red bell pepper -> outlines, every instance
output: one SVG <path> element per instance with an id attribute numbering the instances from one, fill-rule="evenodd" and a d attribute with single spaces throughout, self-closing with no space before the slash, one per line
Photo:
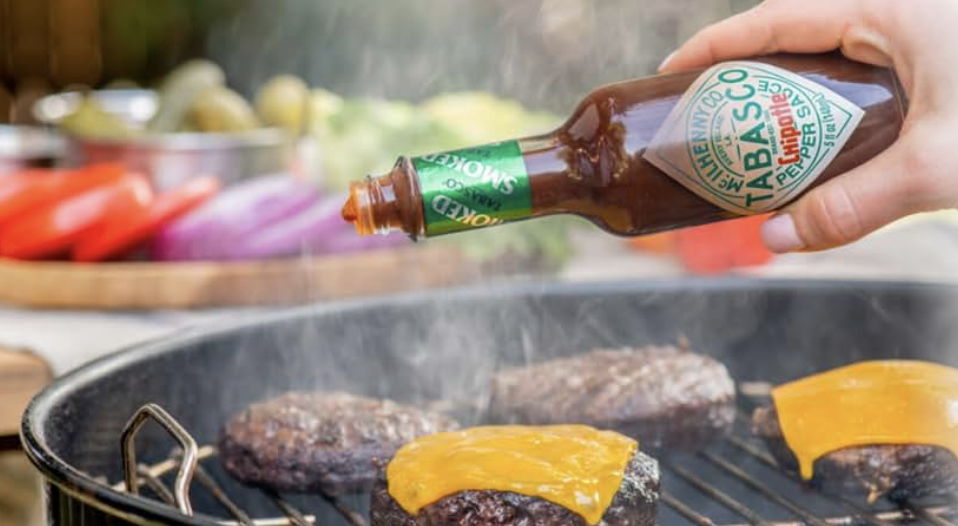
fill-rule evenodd
<path id="1" fill-rule="evenodd" d="M 112 214 L 86 234 L 78 241 L 73 250 L 73 260 L 80 262 L 91 262 L 104 260 L 119 255 L 133 247 L 148 240 L 159 228 L 202 204 L 218 192 L 221 183 L 214 177 L 203 177 L 191 181 L 177 189 L 159 196 L 150 205 L 143 207 L 137 207 L 125 213 Z"/>
<path id="2" fill-rule="evenodd" d="M 0 227 L 0 256 L 22 259 L 33 259 L 64 254 L 85 234 L 109 217 L 126 217 L 140 209 L 148 206 L 153 198 L 153 192 L 147 179 L 141 175 L 122 174 L 116 178 L 111 167 L 105 171 L 88 171 L 83 183 L 66 183 L 47 187 L 46 193 L 42 191 L 38 193 L 48 197 L 62 191 L 60 200 L 47 201 L 39 207 L 16 216 Z M 79 187 L 86 187 L 86 191 L 79 192 L 73 191 Z M 99 184 L 88 186 L 95 179 Z M 63 191 L 64 187 L 70 187 L 70 192 Z"/>
<path id="3" fill-rule="evenodd" d="M 65 199 L 90 190 L 101 185 L 113 183 L 122 178 L 126 172 L 122 165 L 113 163 L 91 165 L 81 169 L 65 171 L 47 170 L 29 170 L 5 176 L 0 181 L 0 227 L 19 215 L 35 210 L 39 207 Z"/>

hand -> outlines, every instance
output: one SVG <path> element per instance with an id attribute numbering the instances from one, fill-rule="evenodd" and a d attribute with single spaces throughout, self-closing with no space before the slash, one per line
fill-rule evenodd
<path id="1" fill-rule="evenodd" d="M 893 146 L 868 162 L 817 187 L 766 222 L 762 228 L 763 241 L 772 251 L 820 250 L 848 243 L 908 214 L 958 206 L 958 29 L 958 0 L 768 0 L 754 8 L 703 29 L 664 61 L 659 71 L 668 72 L 704 67 L 722 61 L 782 52 L 817 53 L 838 49 L 851 60 L 895 68 L 911 104 L 901 135 Z"/>

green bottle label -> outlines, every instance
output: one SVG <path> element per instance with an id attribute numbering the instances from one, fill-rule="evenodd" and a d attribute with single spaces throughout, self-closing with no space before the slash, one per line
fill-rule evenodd
<path id="1" fill-rule="evenodd" d="M 477 147 L 416 157 L 411 160 L 417 172 L 423 201 L 426 235 L 433 236 L 496 225 L 509 221 L 525 218 L 531 216 L 531 195 L 527 172 L 519 143 L 512 140 Z"/>

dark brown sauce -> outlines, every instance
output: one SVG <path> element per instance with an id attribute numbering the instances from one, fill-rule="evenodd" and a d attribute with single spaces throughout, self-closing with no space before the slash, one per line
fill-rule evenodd
<path id="1" fill-rule="evenodd" d="M 416 171 L 408 157 L 401 157 L 389 173 L 378 177 L 368 177 L 365 185 L 352 185 L 349 198 L 342 209 L 341 215 L 345 221 L 355 224 L 360 235 L 367 235 L 381 231 L 399 230 L 405 232 L 414 240 L 422 238 L 425 232 L 421 195 Z M 360 199 L 356 193 L 361 190 L 367 193 L 366 199 Z M 369 220 L 363 220 L 364 212 L 370 215 Z"/>
<path id="2" fill-rule="evenodd" d="M 644 152 L 674 106 L 702 71 L 625 81 L 600 88 L 587 96 L 564 125 L 551 134 L 519 140 L 530 183 L 533 217 L 566 213 L 583 216 L 609 232 L 629 237 L 732 218 L 736 215 L 697 196 L 643 158 Z M 867 161 L 889 147 L 896 140 L 904 122 L 907 103 L 897 79 L 891 70 L 849 61 L 836 53 L 828 55 L 783 55 L 754 59 L 793 71 L 833 91 L 864 110 L 863 118 L 835 159 L 808 188 L 816 186 Z M 426 236 L 418 174 L 409 159 L 402 157 L 390 173 L 353 186 L 349 201 L 343 209 L 343 219 L 355 223 L 361 235 L 400 229 L 416 240 Z"/>
<path id="3" fill-rule="evenodd" d="M 534 216 L 568 213 L 583 216 L 609 232 L 624 235 L 637 235 L 706 223 L 736 216 L 695 195 L 641 157 L 654 135 L 680 97 L 701 71 L 622 82 L 600 88 L 587 96 L 567 122 L 551 135 L 521 140 L 530 181 Z M 809 56 L 779 56 L 757 59 L 793 71 L 830 89 L 863 109 L 864 117 L 837 157 L 812 185 L 818 185 L 865 162 L 890 146 L 897 138 L 905 117 L 905 99 L 895 76 L 890 70 L 849 61 L 836 54 Z"/>

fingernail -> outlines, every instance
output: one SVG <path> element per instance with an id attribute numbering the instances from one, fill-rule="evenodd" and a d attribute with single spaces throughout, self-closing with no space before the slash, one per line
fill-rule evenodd
<path id="1" fill-rule="evenodd" d="M 672 51 L 670 54 L 665 57 L 658 67 L 658 71 L 662 71 L 674 57 L 676 53 L 676 51 Z"/>
<path id="2" fill-rule="evenodd" d="M 798 250 L 805 246 L 797 232 L 795 224 L 792 218 L 789 214 L 781 214 L 771 218 L 764 223 L 761 228 L 761 237 L 763 242 L 769 250 L 778 253 L 783 253 Z"/>

